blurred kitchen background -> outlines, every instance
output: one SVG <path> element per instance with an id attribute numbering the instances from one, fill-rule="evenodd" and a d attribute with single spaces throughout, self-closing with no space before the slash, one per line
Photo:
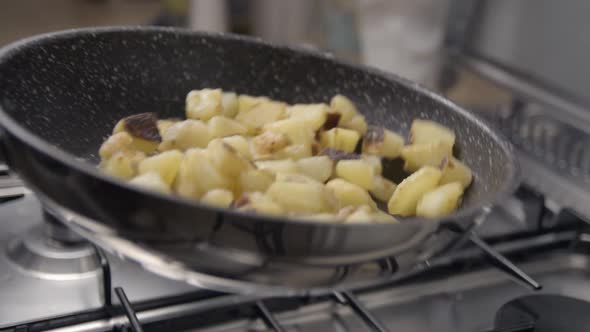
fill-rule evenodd
<path id="1" fill-rule="evenodd" d="M 590 20 L 586 19 L 590 11 L 590 0 L 299 0 L 20 0 L 0 2 L 0 45 L 37 33 L 85 26 L 132 25 L 182 26 L 198 30 L 221 31 L 257 36 L 273 42 L 296 45 L 332 54 L 337 57 L 374 66 L 410 79 L 439 92 L 479 114 L 501 129 L 516 146 L 524 168 L 533 167 L 541 170 L 524 172 L 526 182 L 538 187 L 543 192 L 551 192 L 561 200 L 560 205 L 579 207 L 590 213 L 590 69 L 586 62 L 590 57 Z"/>
<path id="2" fill-rule="evenodd" d="M 316 49 L 352 61 L 359 61 L 403 76 L 437 90 L 444 88 L 450 94 L 468 104 L 481 99 L 505 102 L 506 97 L 492 87 L 484 87 L 482 82 L 464 72 L 452 73 L 443 70 L 448 57 L 443 47 L 449 32 L 448 22 L 454 1 L 449 0 L 214 0 L 20 0 L 0 2 L 0 45 L 28 36 L 44 32 L 86 26 L 125 25 L 159 25 L 188 27 L 199 30 L 224 31 L 258 36 L 274 42 L 299 45 Z M 457 88 L 456 83 L 460 79 L 465 82 L 465 86 L 476 87 L 475 91 L 482 91 L 477 95 Z M 450 76 L 442 79 L 441 72 L 445 72 Z"/>

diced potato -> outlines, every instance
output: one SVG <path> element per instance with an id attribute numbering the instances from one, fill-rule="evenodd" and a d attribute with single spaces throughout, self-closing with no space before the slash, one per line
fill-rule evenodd
<path id="1" fill-rule="evenodd" d="M 373 212 L 372 217 L 375 222 L 392 223 L 396 223 L 400 221 L 391 215 L 380 210 L 376 210 L 378 211 Z"/>
<path id="2" fill-rule="evenodd" d="M 328 156 L 314 156 L 300 159 L 296 161 L 297 167 L 299 172 L 316 180 L 323 183 L 329 179 L 333 173 L 334 163 Z"/>
<path id="3" fill-rule="evenodd" d="M 235 207 L 239 210 L 247 211 L 251 211 L 264 214 L 275 215 L 280 215 L 285 212 L 281 206 L 277 203 L 269 196 L 265 194 L 258 192 L 253 192 L 251 193 L 244 193 L 239 199 L 235 201 Z"/>
<path id="4" fill-rule="evenodd" d="M 109 158 L 102 161 L 100 165 L 100 169 L 107 174 L 123 179 L 127 180 L 133 178 L 137 173 L 138 164 L 145 158 L 145 154 L 143 152 L 131 150 L 123 150 L 115 153 Z"/>
<path id="5" fill-rule="evenodd" d="M 268 188 L 274 181 L 275 177 L 274 173 L 268 170 L 262 169 L 250 169 L 246 171 L 239 174 L 238 181 L 238 189 L 240 193 L 251 192 L 265 192 Z"/>
<path id="6" fill-rule="evenodd" d="M 401 153 L 404 143 L 403 137 L 391 131 L 379 126 L 370 126 L 365 135 L 363 140 L 362 153 L 372 155 L 376 155 L 388 158 L 397 158 Z"/>
<path id="7" fill-rule="evenodd" d="M 123 131 L 124 132 L 119 132 L 109 137 L 101 146 L 99 150 L 99 154 L 102 160 L 106 160 L 112 157 L 115 153 L 120 152 L 126 150 L 131 150 L 131 146 L 133 139 L 131 135 Z"/>
<path id="8" fill-rule="evenodd" d="M 189 198 L 198 199 L 205 193 L 210 190 L 218 188 L 232 190 L 234 185 L 231 179 L 219 171 L 210 160 L 207 151 L 203 149 L 188 149 L 185 153 L 184 157 L 180 165 L 174 186 L 175 191 L 181 196 Z"/>
<path id="9" fill-rule="evenodd" d="M 338 149 L 347 152 L 352 152 L 354 151 L 359 140 L 361 136 L 355 131 L 350 129 L 338 128 L 334 128 L 320 133 L 320 144 L 325 148 L 329 148 L 327 147 Z"/>
<path id="10" fill-rule="evenodd" d="M 274 160 L 256 161 L 255 164 L 257 168 L 262 169 L 268 170 L 276 174 L 281 173 L 297 173 L 298 171 L 297 164 L 293 160 L 289 159 L 282 160 Z"/>
<path id="11" fill-rule="evenodd" d="M 247 132 L 247 128 L 239 122 L 235 120 L 228 118 L 224 116 L 214 116 L 209 120 L 208 124 L 210 136 L 215 138 L 236 135 L 245 135 Z"/>
<path id="12" fill-rule="evenodd" d="M 130 180 L 129 183 L 138 186 L 155 191 L 163 193 L 170 193 L 170 188 L 161 177 L 157 172 L 148 172 L 140 175 Z"/>
<path id="13" fill-rule="evenodd" d="M 247 127 L 249 134 L 256 134 L 261 131 L 265 124 L 272 123 L 284 117 L 285 113 L 286 105 L 283 103 L 272 101 L 264 101 L 254 105 L 253 107 L 243 111 L 241 108 L 235 119 Z"/>
<path id="14" fill-rule="evenodd" d="M 222 94 L 222 98 L 221 102 L 222 106 L 222 110 L 221 114 L 226 117 L 231 118 L 235 117 L 238 112 L 239 108 L 238 99 L 237 94 L 232 92 L 225 92 Z"/>
<path id="15" fill-rule="evenodd" d="M 287 177 L 279 179 L 270 186 L 267 191 L 267 195 L 280 205 L 286 212 L 305 213 L 315 213 L 330 212 L 334 210 L 336 202 L 331 192 L 326 189 L 322 183 L 309 179 L 302 181 L 296 176 L 291 178 Z"/>
<path id="16" fill-rule="evenodd" d="M 443 173 L 439 169 L 431 166 L 425 166 L 413 174 L 412 174 L 401 182 L 397 187 L 390 199 L 388 203 L 388 210 L 390 214 L 405 216 L 410 216 L 415 215 L 417 204 L 424 194 L 433 189 L 437 186 Z"/>
<path id="17" fill-rule="evenodd" d="M 254 149 L 256 155 L 269 155 L 274 153 L 285 147 L 290 144 L 290 140 L 287 135 L 283 133 L 279 133 L 271 131 L 265 131 L 252 139 L 252 145 Z"/>
<path id="18" fill-rule="evenodd" d="M 375 176 L 373 179 L 373 188 L 369 191 L 375 198 L 383 202 L 388 202 L 391 197 L 396 189 L 397 185 L 391 181 L 381 176 Z"/>
<path id="19" fill-rule="evenodd" d="M 298 144 L 294 144 L 285 147 L 275 153 L 274 157 L 277 159 L 289 159 L 298 160 L 303 158 L 312 157 L 312 150 L 310 145 Z"/>
<path id="20" fill-rule="evenodd" d="M 451 152 L 448 147 L 447 143 L 441 142 L 432 142 L 434 143 L 417 144 L 405 146 L 402 150 L 401 155 L 405 162 L 404 165 L 404 170 L 407 172 L 413 172 L 424 166 L 433 166 L 440 167 L 443 160 L 449 157 Z"/>
<path id="21" fill-rule="evenodd" d="M 139 174 L 144 174 L 150 172 L 157 172 L 169 188 L 173 182 L 176 176 L 178 169 L 183 158 L 183 154 L 176 150 L 170 150 L 144 159 L 138 166 Z"/>
<path id="22" fill-rule="evenodd" d="M 275 179 L 276 182 L 287 182 L 308 183 L 315 183 L 319 182 L 314 179 L 303 174 L 297 173 L 277 173 Z"/>
<path id="23" fill-rule="evenodd" d="M 455 158 L 451 156 L 443 165 L 443 172 L 440 184 L 445 184 L 453 182 L 460 182 L 465 190 L 471 184 L 473 177 L 471 169 L 462 162 Z"/>
<path id="24" fill-rule="evenodd" d="M 357 108 L 350 99 L 342 95 L 336 95 L 331 99 L 330 106 L 333 110 L 341 114 L 340 123 L 341 124 L 349 122 L 353 117 L 358 114 Z"/>
<path id="25" fill-rule="evenodd" d="M 222 112 L 222 93 L 221 89 L 204 89 L 200 90 L 193 90 L 188 93 L 186 99 L 186 114 L 187 118 L 206 121 L 216 115 L 220 115 Z"/>
<path id="26" fill-rule="evenodd" d="M 113 135 L 118 133 L 120 132 L 124 132 L 125 130 L 125 118 L 119 120 L 113 129 L 112 133 Z"/>
<path id="27" fill-rule="evenodd" d="M 339 161 L 336 165 L 336 174 L 337 176 L 346 180 L 351 183 L 355 184 L 366 190 L 372 190 L 374 183 L 374 166 L 368 162 L 362 159 L 357 159 L 355 160 L 343 160 Z"/>
<path id="28" fill-rule="evenodd" d="M 361 158 L 365 161 L 372 165 L 374 170 L 375 175 L 381 175 L 383 170 L 381 158 L 379 156 L 371 155 L 361 155 Z"/>
<path id="29" fill-rule="evenodd" d="M 234 148 L 236 150 L 244 157 L 249 160 L 252 158 L 250 150 L 250 144 L 248 140 L 243 136 L 237 135 L 233 135 L 233 136 L 222 137 L 222 141 L 228 144 Z"/>
<path id="30" fill-rule="evenodd" d="M 427 120 L 415 119 L 412 123 L 410 130 L 410 137 L 409 139 L 411 144 L 421 144 L 435 142 L 444 142 L 451 150 L 455 142 L 455 133 L 450 129 L 440 124 L 433 121 Z"/>
<path id="31" fill-rule="evenodd" d="M 346 218 L 345 223 L 372 223 L 373 221 L 374 216 L 371 207 L 367 205 L 363 205 L 358 207 Z"/>
<path id="32" fill-rule="evenodd" d="M 162 135 L 162 138 L 164 134 L 168 128 L 169 128 L 176 123 L 180 121 L 177 120 L 165 119 L 163 120 L 158 120 L 157 122 L 157 126 L 161 137 Z"/>
<path id="33" fill-rule="evenodd" d="M 201 199 L 201 202 L 212 205 L 220 207 L 229 207 L 232 202 L 234 197 L 232 192 L 226 189 L 212 189 L 205 193 Z"/>
<path id="34" fill-rule="evenodd" d="M 189 119 L 174 124 L 165 132 L 162 138 L 162 142 L 158 149 L 161 151 L 173 150 L 174 149 L 185 150 L 191 148 L 202 148 L 207 146 L 211 138 L 208 129 L 207 124 L 201 121 Z"/>
<path id="35" fill-rule="evenodd" d="M 191 90 L 186 97 L 185 109 L 188 120 L 172 119 L 158 120 L 155 113 L 141 113 L 126 117 L 115 125 L 112 135 L 101 146 L 99 168 L 106 173 L 127 180 L 134 184 L 165 193 L 170 193 L 220 207 L 230 207 L 245 211 L 331 222 L 358 223 L 399 222 L 392 214 L 406 216 L 438 217 L 451 213 L 459 206 L 463 192 L 473 181 L 472 171 L 465 164 L 451 155 L 456 136 L 452 130 L 430 120 L 416 120 L 412 123 L 409 140 L 411 145 L 404 147 L 404 139 L 396 133 L 379 126 L 368 126 L 366 118 L 349 98 L 342 95 L 333 96 L 329 105 L 323 103 L 290 105 L 264 97 L 257 97 L 214 89 Z M 382 158 L 396 158 L 402 156 L 406 172 L 415 172 L 398 185 L 383 177 Z M 389 214 L 379 209 L 375 201 L 387 202 Z M 362 155 L 356 152 L 362 136 Z"/>
<path id="36" fill-rule="evenodd" d="M 119 121 L 113 131 L 113 135 L 125 131 L 131 136 L 133 140 L 130 146 L 130 149 L 137 150 L 149 154 L 153 153 L 157 148 L 161 140 L 157 117 L 154 113 L 141 113 L 126 117 Z"/>
<path id="37" fill-rule="evenodd" d="M 322 127 L 326 120 L 327 114 L 331 109 L 325 104 L 298 104 L 290 107 L 287 110 L 291 118 L 299 118 L 303 120 L 314 132 L 318 130 Z"/>
<path id="38" fill-rule="evenodd" d="M 351 206 L 356 206 L 365 205 L 376 206 L 375 202 L 372 199 L 366 190 L 359 186 L 342 179 L 338 178 L 329 181 L 326 185 L 327 188 L 332 191 L 338 202 L 340 207 Z"/>
<path id="39" fill-rule="evenodd" d="M 250 110 L 254 107 L 264 102 L 268 102 L 272 100 L 266 97 L 256 97 L 248 95 L 242 94 L 238 96 L 238 113 L 244 112 L 248 112 Z"/>
<path id="40" fill-rule="evenodd" d="M 311 145 L 314 140 L 314 133 L 304 120 L 297 118 L 288 118 L 270 123 L 269 123 L 264 127 L 264 131 L 271 131 L 275 133 L 284 134 L 287 136 L 292 144 L 298 144 Z"/>
<path id="41" fill-rule="evenodd" d="M 239 152 L 230 145 L 224 142 L 220 139 L 215 139 L 210 142 L 207 148 L 209 158 L 215 167 L 226 176 L 235 177 L 242 172 L 254 167 L 248 160 L 239 154 Z"/>
<path id="42" fill-rule="evenodd" d="M 451 182 L 441 186 L 424 194 L 417 205 L 416 211 L 416 215 L 419 216 L 433 218 L 444 216 L 454 212 L 457 208 L 463 194 L 463 187 L 461 183 L 457 182 Z"/>
<path id="43" fill-rule="evenodd" d="M 364 116 L 360 114 L 353 116 L 348 122 L 342 123 L 340 125 L 341 127 L 354 130 L 362 136 L 366 134 L 368 127 L 367 123 Z"/>
<path id="44" fill-rule="evenodd" d="M 142 139 L 137 137 L 133 137 L 133 140 L 131 145 L 131 149 L 137 150 L 149 155 L 156 151 L 160 143 L 159 141 L 153 141 Z"/>

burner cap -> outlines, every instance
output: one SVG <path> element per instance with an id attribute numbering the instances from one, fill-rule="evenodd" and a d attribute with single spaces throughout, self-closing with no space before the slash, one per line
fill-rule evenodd
<path id="1" fill-rule="evenodd" d="M 590 303 L 585 301 L 566 296 L 558 295 L 537 294 L 517 298 L 503 305 L 496 315 L 495 322 L 495 330 L 500 331 L 562 332 L 564 331 L 573 332 L 590 331 Z"/>

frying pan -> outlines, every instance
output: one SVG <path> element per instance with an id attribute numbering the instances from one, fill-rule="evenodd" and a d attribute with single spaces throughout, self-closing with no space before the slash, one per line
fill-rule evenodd
<path id="1" fill-rule="evenodd" d="M 470 113 L 441 97 L 399 77 L 304 50 L 273 45 L 253 39 L 225 34 L 209 34 L 169 28 L 91 28 L 46 34 L 17 42 L 0 50 L 0 125 L 3 129 L 0 145 L 8 165 L 36 192 L 45 208 L 75 230 L 101 246 L 137 262 L 157 273 L 205 287 L 234 292 L 291 292 L 330 289 L 397 271 L 404 271 L 440 252 L 476 223 L 477 218 L 496 202 L 513 191 L 517 183 L 517 167 L 509 144 L 495 132 Z M 457 136 L 457 154 L 474 171 L 474 182 L 466 193 L 460 211 L 439 219 L 410 219 L 397 224 L 338 224 L 307 221 L 294 221 L 202 205 L 192 201 L 136 188 L 101 173 L 96 169 L 98 149 L 117 121 L 126 116 L 149 111 L 157 113 L 161 118 L 183 116 L 185 94 L 188 90 L 219 86 L 227 91 L 268 96 L 291 103 L 325 102 L 338 92 L 350 97 L 371 124 L 379 124 L 405 135 L 414 118 L 432 119 L 453 129 Z"/>

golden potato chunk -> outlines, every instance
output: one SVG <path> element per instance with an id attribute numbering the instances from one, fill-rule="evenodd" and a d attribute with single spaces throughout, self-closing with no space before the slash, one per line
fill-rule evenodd
<path id="1" fill-rule="evenodd" d="M 201 202 L 215 206 L 220 207 L 229 207 L 232 202 L 234 198 L 232 192 L 226 189 L 212 189 L 205 193 L 201 199 Z"/>
<path id="2" fill-rule="evenodd" d="M 217 138 L 235 135 L 245 135 L 247 132 L 247 128 L 239 122 L 235 120 L 228 118 L 224 116 L 213 116 L 208 122 L 209 132 L 211 137 Z"/>
<path id="3" fill-rule="evenodd" d="M 303 158 L 312 157 L 312 149 L 311 145 L 299 144 L 294 144 L 285 147 L 275 153 L 274 158 L 279 159 L 289 159 L 298 160 Z"/>
<path id="4" fill-rule="evenodd" d="M 399 184 L 388 202 L 388 210 L 390 214 L 405 216 L 411 216 L 416 214 L 416 207 L 418 202 L 426 192 L 430 191 L 435 188 L 438 184 L 443 173 L 437 168 L 430 166 L 425 166 L 405 179 Z"/>
<path id="5" fill-rule="evenodd" d="M 412 123 L 410 130 L 410 137 L 409 139 L 411 144 L 420 144 L 436 142 L 444 142 L 451 150 L 455 142 L 455 133 L 450 129 L 440 124 L 433 121 L 427 120 L 415 119 Z"/>
<path id="6" fill-rule="evenodd" d="M 382 161 L 380 157 L 379 156 L 371 155 L 361 155 L 361 159 L 362 159 L 372 165 L 374 169 L 374 174 L 377 175 L 381 175 L 383 170 L 382 165 Z"/>
<path id="7" fill-rule="evenodd" d="M 374 197 L 380 201 L 384 202 L 388 202 L 391 197 L 396 189 L 397 185 L 391 181 L 381 176 L 375 176 L 373 179 L 373 188 L 369 191 Z"/>
<path id="8" fill-rule="evenodd" d="M 300 159 L 296 161 L 298 171 L 303 174 L 316 180 L 323 183 L 329 179 L 333 173 L 334 163 L 328 156 L 314 156 Z"/>
<path id="9" fill-rule="evenodd" d="M 268 102 L 272 101 L 269 98 L 265 97 L 258 97 L 242 94 L 237 97 L 238 103 L 238 113 L 243 112 L 247 112 L 257 105 L 262 103 L 264 102 Z"/>
<path id="10" fill-rule="evenodd" d="M 231 136 L 223 137 L 221 140 L 231 146 L 236 150 L 244 157 L 250 160 L 252 158 L 250 150 L 250 144 L 248 140 L 248 139 L 243 136 L 239 135 L 235 135 Z"/>
<path id="11" fill-rule="evenodd" d="M 283 134 L 287 136 L 291 144 L 298 144 L 311 145 L 314 140 L 314 133 L 304 120 L 299 118 L 289 118 L 281 120 L 272 123 L 268 123 L 264 128 L 264 131 L 271 131 L 279 134 Z"/>
<path id="12" fill-rule="evenodd" d="M 285 213 L 282 207 L 277 203 L 269 196 L 265 194 L 258 192 L 253 192 L 251 193 L 245 193 L 237 199 L 234 203 L 234 207 L 239 210 L 246 211 L 250 211 L 258 213 L 273 215 L 281 215 Z"/>
<path id="13" fill-rule="evenodd" d="M 270 155 L 276 152 L 290 144 L 290 141 L 287 135 L 283 133 L 279 133 L 271 131 L 265 131 L 252 139 L 252 145 L 255 151 L 255 155 Z"/>
<path id="14" fill-rule="evenodd" d="M 375 175 L 374 172 L 374 166 L 368 162 L 362 159 L 354 159 L 350 160 L 342 160 L 337 163 L 336 168 L 336 176 L 344 179 L 351 183 L 355 184 L 366 190 L 370 190 L 373 188 Z"/>
<path id="15" fill-rule="evenodd" d="M 266 193 L 270 197 L 282 207 L 286 212 L 305 213 L 315 213 L 330 212 L 334 210 L 335 202 L 331 192 L 326 189 L 323 184 L 309 178 L 302 180 L 301 175 L 297 176 L 286 175 L 284 178 L 277 178 L 277 181 L 270 185 Z"/>
<path id="16" fill-rule="evenodd" d="M 184 157 L 182 153 L 176 150 L 170 150 L 144 159 L 138 166 L 139 174 L 144 174 L 150 172 L 157 172 L 168 187 L 172 185 L 178 171 L 181 162 Z"/>
<path id="17" fill-rule="evenodd" d="M 238 189 L 240 193 L 251 192 L 265 192 L 268 188 L 275 180 L 275 174 L 269 170 L 261 169 L 250 169 L 246 171 L 239 174 L 238 181 Z"/>
<path id="18" fill-rule="evenodd" d="M 249 134 L 256 134 L 261 131 L 263 126 L 268 123 L 272 123 L 284 117 L 285 115 L 286 105 L 283 103 L 272 101 L 263 101 L 246 110 L 241 109 L 236 116 L 235 119 L 247 127 Z"/>
<path id="19" fill-rule="evenodd" d="M 298 104 L 290 107 L 287 110 L 291 118 L 295 118 L 302 119 L 309 127 L 314 132 L 318 130 L 323 126 L 326 121 L 327 114 L 331 109 L 325 104 Z"/>
<path id="20" fill-rule="evenodd" d="M 441 186 L 424 194 L 417 205 L 416 212 L 417 216 L 432 218 L 441 217 L 450 214 L 456 210 L 463 194 L 463 187 L 461 183 L 457 182 L 451 182 Z"/>
<path id="21" fill-rule="evenodd" d="M 210 142 L 207 148 L 209 158 L 215 167 L 223 174 L 230 177 L 235 177 L 242 172 L 254 167 L 254 166 L 235 149 L 230 145 L 219 139 L 215 139 Z"/>
<path id="22" fill-rule="evenodd" d="M 162 138 L 162 142 L 159 146 L 159 151 L 164 151 L 177 149 L 182 150 L 186 150 L 190 148 L 202 148 L 207 146 L 211 138 L 207 124 L 201 121 L 189 119 L 174 124 L 167 129 Z"/>
<path id="23" fill-rule="evenodd" d="M 220 115 L 222 112 L 222 93 L 221 89 L 204 89 L 200 90 L 193 90 L 188 93 L 186 99 L 186 114 L 187 118 L 206 121 L 216 115 Z"/>
<path id="24" fill-rule="evenodd" d="M 338 128 L 334 128 L 329 130 L 325 131 L 320 134 L 320 143 L 322 147 L 327 148 L 333 148 L 347 152 L 352 152 L 354 151 L 359 140 L 361 136 L 355 131 L 350 129 Z"/>
<path id="25" fill-rule="evenodd" d="M 364 136 L 362 148 L 362 153 L 372 155 L 376 155 L 388 158 L 397 158 L 401 153 L 404 143 L 403 137 L 395 133 L 380 126 L 370 126 Z"/>
<path id="26" fill-rule="evenodd" d="M 366 205 L 373 206 L 377 206 L 366 190 L 359 186 L 342 179 L 338 178 L 329 181 L 326 186 L 334 195 L 339 203 L 339 207 L 354 206 Z"/>
<path id="27" fill-rule="evenodd" d="M 170 188 L 161 177 L 157 172 L 150 172 L 144 173 L 130 180 L 129 183 L 138 186 L 151 190 L 158 192 L 164 193 L 166 194 L 171 192 Z"/>
<path id="28" fill-rule="evenodd" d="M 255 164 L 257 168 L 262 169 L 268 170 L 276 174 L 283 173 L 297 173 L 298 171 L 297 164 L 293 160 L 289 159 L 282 160 L 274 160 L 256 161 Z"/>
<path id="29" fill-rule="evenodd" d="M 401 155 L 405 162 L 404 165 L 404 170 L 407 172 L 413 172 L 424 166 L 432 166 L 441 167 L 443 159 L 449 158 L 451 152 L 446 142 L 432 142 L 434 143 L 417 144 L 405 146 L 402 150 Z"/>
<path id="30" fill-rule="evenodd" d="M 222 110 L 221 115 L 222 115 L 226 117 L 231 118 L 235 117 L 239 110 L 239 108 L 238 97 L 236 93 L 230 92 L 223 92 L 221 102 L 222 106 Z"/>
<path id="31" fill-rule="evenodd" d="M 391 215 L 383 211 L 379 210 L 376 211 L 372 213 L 372 220 L 376 222 L 392 223 L 396 223 L 400 221 Z"/>
<path id="32" fill-rule="evenodd" d="M 162 136 L 163 136 L 166 130 L 176 123 L 180 121 L 179 120 L 165 119 L 161 120 L 158 120 L 157 122 L 157 126 L 161 137 Z"/>
<path id="33" fill-rule="evenodd" d="M 451 157 L 445 162 L 443 162 L 443 172 L 440 184 L 445 184 L 453 182 L 460 182 L 465 190 L 471 184 L 473 177 L 471 169 L 462 162 L 455 158 Z"/>
<path id="34" fill-rule="evenodd" d="M 363 206 L 359 206 L 346 217 L 345 223 L 372 223 L 374 217 L 373 212 L 371 207 L 367 205 L 361 205 Z"/>
<path id="35" fill-rule="evenodd" d="M 202 149 L 190 149 L 185 152 L 184 157 L 180 165 L 174 185 L 175 192 L 181 196 L 194 199 L 198 199 L 206 192 L 213 189 L 224 189 L 233 190 L 234 184 L 230 178 L 219 171 L 211 161 L 206 150 Z"/>
<path id="36" fill-rule="evenodd" d="M 358 110 L 352 101 L 348 98 L 342 95 L 336 95 L 331 99 L 330 104 L 331 109 L 341 115 L 339 124 L 348 123 L 354 116 L 358 114 Z"/>
<path id="37" fill-rule="evenodd" d="M 99 167 L 104 173 L 123 179 L 128 180 L 135 176 L 137 173 L 138 164 L 145 158 L 145 154 L 143 152 L 131 150 L 123 150 L 115 153 L 109 158 L 102 161 Z"/>
<path id="38" fill-rule="evenodd" d="M 112 157 L 115 153 L 120 152 L 126 150 L 131 150 L 131 144 L 133 143 L 133 139 L 131 135 L 123 131 L 124 132 L 119 132 L 109 137 L 101 146 L 99 150 L 99 155 L 102 160 L 106 160 Z"/>
<path id="39" fill-rule="evenodd" d="M 364 116 L 360 114 L 353 116 L 349 121 L 340 124 L 341 127 L 354 130 L 362 136 L 365 135 L 368 129 L 368 126 Z"/>

